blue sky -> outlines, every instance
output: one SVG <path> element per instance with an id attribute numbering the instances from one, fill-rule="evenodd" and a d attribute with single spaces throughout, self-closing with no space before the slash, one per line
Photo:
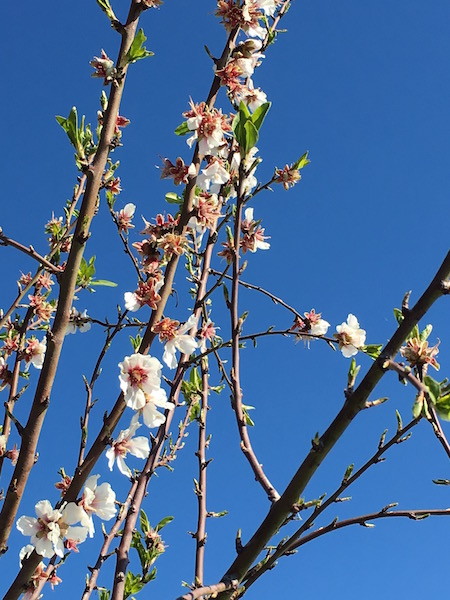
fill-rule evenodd
<path id="1" fill-rule="evenodd" d="M 288 29 L 269 50 L 254 79 L 273 103 L 258 144 L 263 162 L 257 170 L 262 182 L 271 177 L 273 166 L 284 167 L 309 149 L 311 164 L 304 170 L 302 182 L 287 193 L 280 187 L 255 199 L 254 211 L 271 237 L 271 251 L 251 254 L 244 279 L 269 289 L 302 312 L 314 307 L 333 325 L 330 332 L 352 312 L 357 315 L 370 343 L 385 343 L 396 328 L 392 310 L 409 289 L 415 301 L 427 285 L 448 250 L 449 196 L 449 39 L 450 5 L 443 0 L 364 3 L 356 1 L 307 3 L 295 0 L 281 27 Z M 1 226 L 6 234 L 45 252 L 44 225 L 71 195 L 76 176 L 72 150 L 55 120 L 55 114 L 67 115 L 73 105 L 95 124 L 102 81 L 91 78 L 90 60 L 103 49 L 115 57 L 119 39 L 94 1 L 81 0 L 75 7 L 51 0 L 32 11 L 25 2 L 3 7 L 4 32 L 2 36 L 4 92 L 2 96 L 4 143 L 1 163 L 3 191 Z M 173 135 L 191 96 L 196 102 L 206 98 L 212 78 L 211 62 L 203 48 L 205 43 L 214 55 L 221 52 L 226 36 L 214 16 L 215 2 L 202 0 L 195 3 L 167 1 L 161 9 L 147 12 L 141 22 L 155 57 L 136 63 L 129 72 L 121 112 L 132 121 L 123 136 L 124 147 L 115 153 L 123 189 L 116 206 L 134 202 L 138 218 L 172 210 L 163 200 L 171 184 L 159 179 L 160 156 L 191 158 L 185 140 Z M 441 595 L 450 523 L 443 518 L 416 523 L 401 521 L 378 522 L 374 530 L 357 527 L 328 535 L 303 547 L 297 556 L 285 559 L 247 593 L 248 599 L 282 597 L 366 599 Z M 316 431 L 323 432 L 341 406 L 349 362 L 317 341 L 309 351 L 289 338 L 270 339 L 242 352 L 244 403 L 255 406 L 252 439 L 257 455 L 277 488 L 281 491 L 305 455 Z M 234 536 L 239 527 L 246 541 L 269 508 L 241 453 L 227 391 L 211 399 L 210 424 L 209 511 L 229 510 L 228 517 L 207 522 L 206 582 L 216 583 L 234 557 Z M 433 486 L 431 479 L 449 477 L 448 461 L 428 426 L 422 422 L 408 442 L 397 447 L 350 490 L 353 501 L 338 505 L 319 524 L 377 510 L 395 500 L 404 508 L 448 507 L 449 488 Z M 79 417 L 84 407 L 83 372 L 89 376 L 103 337 L 98 333 L 68 337 L 39 449 L 40 456 L 19 514 L 34 515 L 34 504 L 43 498 L 58 499 L 53 484 L 62 465 L 71 473 L 79 442 Z M 145 508 L 153 525 L 169 513 L 177 518 L 164 531 L 167 551 L 157 564 L 159 577 L 143 593 L 164 600 L 181 594 L 180 581 L 193 579 L 194 544 L 187 532 L 195 529 L 196 432 L 194 425 L 172 473 L 165 472 L 151 482 Z M 375 396 L 389 396 L 389 402 L 358 416 L 305 492 L 307 499 L 335 491 L 349 462 L 359 465 L 375 451 L 382 430 L 396 431 L 395 408 L 408 420 L 414 394 L 387 374 Z M 77 306 L 100 318 L 107 315 L 112 319 L 125 291 L 134 289 L 135 281 L 103 204 L 95 221 L 86 256 L 97 255 L 98 277 L 119 282 L 118 288 L 80 294 Z M 98 537 L 86 543 L 60 572 L 65 584 L 44 594 L 56 598 L 80 598 L 87 564 L 93 562 L 101 544 Z M 96 393 L 99 399 L 93 421 L 98 424 L 118 393 L 117 364 L 131 350 L 126 332 L 107 356 Z M 242 311 L 250 309 L 246 332 L 291 325 L 291 316 L 254 292 L 244 292 L 241 301 Z M 430 312 L 428 320 L 436 327 L 429 341 L 441 340 L 439 359 L 442 378 L 450 373 L 448 302 L 443 298 Z M 7 308 L 15 294 L 19 271 L 30 271 L 32 263 L 9 248 L 2 248 L 3 281 L 0 306 Z M 166 314 L 183 321 L 189 316 L 184 270 L 178 276 L 179 305 L 173 298 Z M 15 533 L 1 571 L 15 572 L 18 551 L 26 539 Z M 97 470 L 123 497 L 128 487 L 124 477 L 109 473 L 103 456 Z M 218 295 L 216 315 L 224 339 L 229 333 L 229 324 Z M 26 415 L 30 393 L 19 402 L 18 415 Z M 371 360 L 357 356 L 363 372 Z M 119 15 L 126 10 L 124 1 L 113 7 Z M 107 567 L 101 585 L 111 586 Z M 224 93 L 218 103 L 229 111 Z"/>

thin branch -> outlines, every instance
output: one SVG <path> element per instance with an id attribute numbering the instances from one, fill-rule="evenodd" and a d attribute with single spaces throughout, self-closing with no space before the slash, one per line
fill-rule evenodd
<path id="1" fill-rule="evenodd" d="M 61 267 L 53 264 L 46 259 L 37 252 L 35 250 L 31 245 L 27 247 L 16 241 L 11 238 L 7 237 L 3 232 L 2 228 L 0 226 L 0 245 L 5 246 L 10 246 L 24 253 L 37 261 L 44 267 L 52 273 L 59 274 L 65 270 Z"/>
<path id="2" fill-rule="evenodd" d="M 240 280 L 239 279 L 239 284 L 248 289 L 255 290 L 267 296 L 272 299 L 275 304 L 279 304 L 291 312 L 297 317 L 301 319 L 305 318 L 295 309 L 286 303 L 280 298 L 276 296 L 272 293 L 259 286 Z M 215 276 L 220 276 L 219 282 L 216 282 L 215 287 L 224 278 L 230 280 L 234 279 L 230 276 L 226 275 L 226 270 L 222 273 L 219 272 L 213 269 L 210 269 L 211 274 Z"/>
<path id="3" fill-rule="evenodd" d="M 347 519 L 342 521 L 334 521 L 328 525 L 320 528 L 306 535 L 300 540 L 292 546 L 292 551 L 307 543 L 323 535 L 332 531 L 336 531 L 342 528 L 357 524 L 361 526 L 370 527 L 370 521 L 386 518 L 394 518 L 405 517 L 414 520 L 422 520 L 430 516 L 450 516 L 450 509 L 423 509 L 401 510 L 389 510 L 381 509 L 380 511 Z"/>
<path id="4" fill-rule="evenodd" d="M 256 479 L 263 488 L 271 502 L 276 502 L 280 496 L 265 474 L 261 465 L 258 461 L 252 446 L 248 432 L 246 420 L 242 404 L 242 391 L 240 385 L 240 334 L 242 325 L 238 314 L 239 281 L 240 271 L 239 256 L 241 233 L 242 211 L 244 196 L 244 183 L 245 173 L 243 160 L 239 168 L 239 187 L 237 195 L 237 205 L 235 218 L 234 237 L 233 268 L 231 301 L 228 306 L 230 311 L 232 343 L 232 368 L 230 376 L 233 390 L 231 400 L 237 423 L 241 442 L 240 446 L 252 469 Z"/>
<path id="5" fill-rule="evenodd" d="M 204 561 L 206 538 L 206 530 L 207 508 L 206 504 L 207 478 L 207 470 L 208 462 L 206 459 L 206 427 L 207 413 L 209 409 L 208 404 L 209 387 L 208 374 L 208 364 L 207 359 L 203 359 L 201 363 L 201 371 L 202 387 L 200 413 L 198 419 L 198 448 L 196 453 L 198 460 L 198 483 L 195 487 L 195 492 L 197 496 L 198 506 L 198 513 L 197 530 L 195 534 L 196 545 L 195 562 L 195 575 L 194 580 L 196 586 L 202 586 L 204 579 Z"/>

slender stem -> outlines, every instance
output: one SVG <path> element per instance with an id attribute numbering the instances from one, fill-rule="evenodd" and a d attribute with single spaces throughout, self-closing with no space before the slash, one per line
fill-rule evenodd
<path id="1" fill-rule="evenodd" d="M 208 463 L 206 459 L 206 427 L 207 413 L 209 409 L 208 404 L 209 387 L 208 368 L 208 363 L 207 359 L 203 359 L 201 363 L 201 376 L 202 382 L 201 405 L 200 414 L 198 420 L 198 449 L 196 453 L 198 460 L 198 483 L 195 490 L 197 496 L 198 506 L 198 513 L 197 530 L 195 534 L 196 545 L 195 564 L 195 585 L 201 587 L 204 580 L 204 561 L 206 538 L 206 530 L 207 508 L 206 504 L 207 480 L 207 469 Z"/>
<path id="2" fill-rule="evenodd" d="M 232 349 L 232 368 L 230 376 L 233 390 L 232 395 L 232 407 L 235 413 L 241 442 L 240 446 L 254 473 L 256 479 L 264 489 L 270 501 L 275 502 L 280 496 L 265 474 L 252 448 L 242 404 L 242 392 L 240 384 L 240 339 L 241 326 L 238 309 L 240 267 L 239 256 L 241 234 L 242 208 L 244 201 L 244 186 L 245 172 L 244 163 L 242 159 L 239 169 L 239 187 L 237 195 L 237 203 L 235 220 L 234 235 L 233 269 L 231 302 L 229 306 L 231 321 Z"/>
<path id="3" fill-rule="evenodd" d="M 292 546 L 292 551 L 303 545 L 323 535 L 332 531 L 336 531 L 342 528 L 357 524 L 363 526 L 370 527 L 370 521 L 386 518 L 394 518 L 405 517 L 414 520 L 421 520 L 430 516 L 450 516 L 450 509 L 423 509 L 401 510 L 386 510 L 382 509 L 377 512 L 350 518 L 342 521 L 334 521 L 328 525 L 321 528 L 306 535 L 300 540 Z"/>
<path id="4" fill-rule="evenodd" d="M 297 317 L 303 319 L 302 315 L 295 309 L 289 305 L 280 298 L 276 296 L 272 293 L 259 286 L 240 280 L 239 284 L 248 289 L 255 290 L 267 296 L 272 299 L 275 304 L 279 304 L 291 312 Z M 220 276 L 219 281 L 214 285 L 217 285 L 224 278 L 232 280 L 231 276 L 226 275 L 226 271 L 221 273 L 213 269 L 210 269 L 211 274 L 215 276 Z"/>
<path id="5" fill-rule="evenodd" d="M 91 376 L 89 383 L 85 380 L 85 384 L 87 396 L 84 415 L 81 421 L 81 437 L 79 454 L 78 459 L 78 468 L 83 464 L 84 454 L 87 442 L 88 426 L 90 412 L 93 406 L 92 395 L 95 383 L 100 373 L 100 366 L 113 339 L 121 330 L 123 326 L 122 323 L 128 313 L 126 311 L 119 316 L 118 321 L 112 332 L 108 330 L 105 342 L 101 350 Z"/>
<path id="6" fill-rule="evenodd" d="M 7 246 L 9 245 L 33 258 L 37 261 L 44 267 L 51 272 L 56 274 L 62 273 L 64 269 L 51 263 L 37 252 L 35 250 L 31 245 L 27 247 L 20 243 L 6 236 L 3 232 L 2 228 L 0 226 L 0 245 Z"/>

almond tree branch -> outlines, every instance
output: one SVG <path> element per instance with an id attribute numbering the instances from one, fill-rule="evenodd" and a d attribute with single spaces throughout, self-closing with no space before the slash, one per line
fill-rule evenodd
<path id="1" fill-rule="evenodd" d="M 10 246 L 26 254 L 36 260 L 44 267 L 51 272 L 57 274 L 62 273 L 64 269 L 62 267 L 55 265 L 50 262 L 45 258 L 35 251 L 35 249 L 31 245 L 27 247 L 16 241 L 11 238 L 7 237 L 3 232 L 2 228 L 0 226 L 0 246 Z"/>
<path id="2" fill-rule="evenodd" d="M 256 285 L 240 280 L 239 282 L 244 288 L 255 290 L 267 296 L 272 299 L 275 304 L 279 304 L 294 314 L 297 318 L 303 319 L 302 315 L 295 309 L 286 303 L 280 298 L 271 293 L 260 286 Z M 226 272 L 221 273 L 213 269 L 210 269 L 211 274 L 215 276 L 220 276 L 219 281 L 214 285 L 216 285 L 224 278 L 232 281 L 232 277 L 227 275 Z"/>
<path id="3" fill-rule="evenodd" d="M 18 331 L 20 338 L 20 346 L 16 356 L 11 378 L 8 399 L 5 403 L 5 413 L 2 430 L 2 435 L 5 436 L 5 444 L 7 443 L 11 429 L 11 417 L 13 413 L 15 403 L 18 397 L 18 387 L 20 372 L 21 359 L 20 355 L 22 350 L 25 336 L 29 322 L 33 314 L 33 309 L 29 307 L 21 325 Z M 5 455 L 0 456 L 0 477 L 2 471 Z"/>
<path id="4" fill-rule="evenodd" d="M 292 546 L 293 550 L 327 533 L 352 525 L 358 524 L 366 527 L 370 527 L 370 521 L 386 518 L 392 518 L 405 517 L 414 520 L 421 520 L 430 516 L 450 516 L 450 509 L 423 509 L 401 510 L 390 510 L 386 507 L 377 512 L 359 516 L 340 521 L 334 521 L 328 525 L 317 530 L 307 535 Z"/>
<path id="5" fill-rule="evenodd" d="M 244 163 L 242 159 L 239 169 L 239 187 L 237 195 L 237 202 L 235 220 L 234 237 L 232 288 L 231 301 L 228 307 L 230 311 L 231 321 L 232 349 L 232 367 L 230 375 L 233 390 L 231 398 L 232 407 L 235 413 L 241 442 L 240 446 L 254 473 L 256 479 L 264 489 L 270 501 L 275 502 L 280 496 L 265 474 L 253 450 L 248 433 L 247 425 L 242 405 L 242 391 L 240 385 L 240 336 L 242 325 L 238 311 L 239 283 L 240 272 L 239 255 L 241 235 L 242 209 L 244 201 L 244 188 L 245 170 Z"/>
<path id="6" fill-rule="evenodd" d="M 6 551 L 6 546 L 34 459 L 37 443 L 48 406 L 71 309 L 77 277 L 85 246 L 90 234 L 90 225 L 95 213 L 100 186 L 114 133 L 127 71 L 127 64 L 122 70 L 122 77 L 112 85 L 98 148 L 93 161 L 88 167 L 86 187 L 66 267 L 61 277 L 58 306 L 52 330 L 48 337 L 47 350 L 30 415 L 23 434 L 21 449 L 0 516 L 0 551 Z M 136 0 L 132 0 L 127 21 L 121 32 L 121 44 L 117 64 L 120 64 L 130 47 L 134 39 L 142 6 Z M 40 562 L 35 552 L 27 561 L 18 576 L 5 596 L 5 600 L 11 600 L 18 597 L 34 570 L 34 564 Z"/>
<path id="7" fill-rule="evenodd" d="M 206 539 L 206 530 L 207 508 L 206 504 L 207 478 L 207 468 L 209 463 L 206 459 L 206 425 L 207 413 L 209 409 L 208 403 L 209 387 L 208 364 L 207 359 L 203 359 L 201 363 L 201 372 L 202 386 L 200 414 L 198 418 L 198 449 L 196 453 L 199 471 L 198 478 L 198 485 L 195 486 L 195 492 L 197 496 L 198 506 L 198 514 L 197 529 L 195 535 L 196 544 L 195 565 L 195 575 L 194 580 L 196 586 L 202 587 L 204 578 L 204 559 Z"/>
<path id="8" fill-rule="evenodd" d="M 414 307 L 406 312 L 403 320 L 382 352 L 372 365 L 361 382 L 346 399 L 344 405 L 328 428 L 309 452 L 278 501 L 272 505 L 267 515 L 249 541 L 243 546 L 242 550 L 221 579 L 225 583 L 237 579 L 241 581 L 264 548 L 291 512 L 298 499 L 316 471 L 357 414 L 364 409 L 366 401 L 387 370 L 383 367 L 384 362 L 395 357 L 404 341 L 418 322 L 441 295 L 449 293 L 449 287 L 446 281 L 450 274 L 450 251 L 431 282 Z M 217 595 L 220 600 L 231 597 L 227 591 Z"/>

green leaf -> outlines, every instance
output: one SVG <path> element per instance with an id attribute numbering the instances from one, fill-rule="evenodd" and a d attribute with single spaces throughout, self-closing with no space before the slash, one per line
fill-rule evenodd
<path id="1" fill-rule="evenodd" d="M 243 414 L 247 425 L 252 427 L 254 426 L 254 422 L 253 421 L 250 417 L 248 411 L 253 410 L 254 410 L 255 407 L 243 404 L 242 407 Z"/>
<path id="2" fill-rule="evenodd" d="M 422 411 L 423 407 L 423 397 L 422 395 L 418 395 L 413 405 L 412 412 L 414 418 L 418 418 L 420 415 Z"/>
<path id="3" fill-rule="evenodd" d="M 310 161 L 308 158 L 308 151 L 307 151 L 292 165 L 292 169 L 300 170 L 310 163 Z"/>
<path id="4" fill-rule="evenodd" d="M 428 324 L 420 334 L 420 340 L 422 341 L 426 341 L 431 333 L 433 328 L 434 327 L 430 324 Z"/>
<path id="5" fill-rule="evenodd" d="M 183 136 L 189 133 L 191 133 L 191 131 L 188 127 L 187 123 L 186 121 L 182 123 L 174 130 L 175 134 L 179 136 Z"/>
<path id="6" fill-rule="evenodd" d="M 372 358 L 375 359 L 379 356 L 383 346 L 382 344 L 380 345 L 370 345 L 363 346 L 359 349 Z"/>
<path id="7" fill-rule="evenodd" d="M 144 510 L 140 509 L 140 522 L 141 530 L 144 535 L 148 534 L 147 533 L 150 529 L 150 524 L 148 520 L 148 518 Z"/>
<path id="8" fill-rule="evenodd" d="M 404 319 L 404 317 L 401 310 L 397 308 L 394 308 L 393 311 L 394 311 L 394 315 L 396 319 L 398 324 L 400 325 Z"/>
<path id="9" fill-rule="evenodd" d="M 107 280 L 100 279 L 98 280 L 91 280 L 90 285 L 93 286 L 98 286 L 113 287 L 117 287 L 118 284 L 114 282 Z"/>
<path id="10" fill-rule="evenodd" d="M 168 524 L 173 521 L 174 517 L 172 516 L 168 516 L 164 518 L 156 525 L 155 531 L 158 532 Z"/>
<path id="11" fill-rule="evenodd" d="M 424 377 L 424 384 L 427 386 L 429 395 L 434 405 L 436 405 L 439 401 L 441 394 L 441 384 L 428 375 Z"/>
<path id="12" fill-rule="evenodd" d="M 129 571 L 126 574 L 124 594 L 124 598 L 128 598 L 131 595 L 137 593 L 144 587 L 144 583 L 143 583 L 140 575 L 135 575 Z"/>
<path id="13" fill-rule="evenodd" d="M 109 0 L 96 0 L 97 3 L 103 11 L 111 21 L 117 21 L 117 19 L 112 8 L 110 3 Z"/>
<path id="14" fill-rule="evenodd" d="M 175 204 L 179 205 L 183 204 L 183 198 L 178 195 L 174 192 L 170 192 L 165 195 L 165 200 L 170 204 Z"/>
<path id="15" fill-rule="evenodd" d="M 153 56 L 153 52 L 147 50 L 143 45 L 147 38 L 144 33 L 142 27 L 136 35 L 128 51 L 121 61 L 121 66 L 122 68 L 128 64 L 136 62 L 138 60 L 143 59 L 149 56 Z"/>
<path id="16" fill-rule="evenodd" d="M 241 100 L 239 107 L 239 111 L 243 116 L 245 121 L 246 120 L 250 118 L 251 118 L 251 114 L 246 104 L 242 101 Z"/>
<path id="17" fill-rule="evenodd" d="M 256 109 L 251 117 L 251 119 L 257 130 L 258 133 L 264 121 L 265 117 L 269 110 L 271 106 L 271 102 L 266 102 Z"/>
<path id="18" fill-rule="evenodd" d="M 245 144 L 245 156 L 248 154 L 249 150 L 255 146 L 259 138 L 259 134 L 257 128 L 251 120 L 247 120 L 244 125 L 246 135 Z"/>

